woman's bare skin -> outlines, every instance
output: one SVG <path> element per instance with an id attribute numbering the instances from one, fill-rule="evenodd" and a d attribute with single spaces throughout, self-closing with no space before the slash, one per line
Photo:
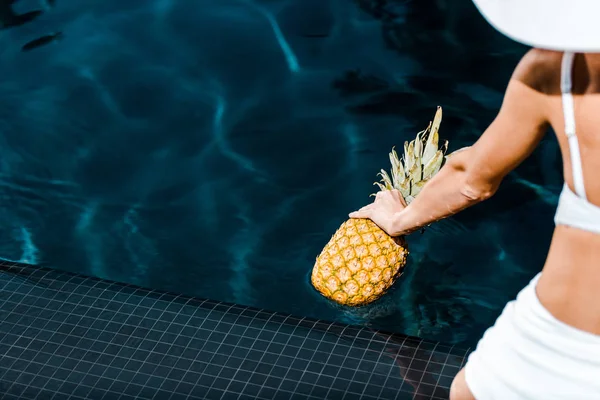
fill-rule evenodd
<path id="1" fill-rule="evenodd" d="M 567 138 L 565 134 L 560 83 L 562 52 L 532 49 L 522 58 L 509 83 L 502 107 L 497 117 L 473 146 L 453 156 L 407 208 L 397 200 L 396 193 L 381 194 L 374 203 L 350 215 L 356 218 L 370 218 L 391 235 L 405 234 L 435 221 L 449 216 L 492 196 L 505 176 L 530 155 L 551 126 L 556 133 L 564 163 L 564 179 L 573 191 L 570 155 Z M 546 262 L 537 287 L 537 294 L 541 303 L 559 320 L 581 330 L 600 336 L 600 235 L 559 224 L 555 229 Z M 585 53 L 576 55 L 573 70 L 573 92 L 577 135 L 580 147 L 585 187 L 589 202 L 600 207 L 600 58 L 600 54 Z M 474 399 L 466 384 L 463 369 L 455 378 L 451 391 L 451 400 Z"/>
<path id="2" fill-rule="evenodd" d="M 538 297 L 547 310 L 558 319 L 578 329 L 600 335 L 600 271 L 599 267 L 600 253 L 600 235 L 558 224 L 554 232 L 549 252 L 536 290 Z M 586 192 L 589 201 L 593 204 L 600 206 L 600 180 L 598 176 L 600 169 L 600 138 L 599 130 L 600 119 L 600 54 L 581 54 L 576 57 L 573 70 L 573 90 L 577 135 L 580 146 Z M 531 97 L 539 97 L 544 105 L 541 111 L 557 135 L 564 163 L 564 178 L 569 187 L 574 190 L 567 138 L 565 134 L 560 87 L 560 70 L 562 53 L 538 50 L 534 50 L 527 56 L 532 59 L 524 63 L 519 85 L 524 85 L 522 102 Z M 464 369 L 455 378 L 450 395 L 452 400 L 470 400 L 474 399 L 465 382 Z"/>

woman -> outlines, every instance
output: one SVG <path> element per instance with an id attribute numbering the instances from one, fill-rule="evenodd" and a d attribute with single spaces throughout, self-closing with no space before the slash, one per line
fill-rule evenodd
<path id="1" fill-rule="evenodd" d="M 515 300 L 508 303 L 493 327 L 488 329 L 453 382 L 450 396 L 452 400 L 473 399 L 564 399 L 575 400 L 600 399 L 600 111 L 600 24 L 596 22 L 600 12 L 600 0 L 473 0 L 479 10 L 492 26 L 510 38 L 533 47 L 521 60 L 509 81 L 502 106 L 496 118 L 474 145 L 455 154 L 408 207 L 397 191 L 379 193 L 373 203 L 349 215 L 354 218 L 369 218 L 392 236 L 407 234 L 489 198 L 496 192 L 503 178 L 531 153 L 551 125 L 556 133 L 563 157 L 565 183 L 555 217 L 556 228 L 543 270 L 519 294 Z"/>

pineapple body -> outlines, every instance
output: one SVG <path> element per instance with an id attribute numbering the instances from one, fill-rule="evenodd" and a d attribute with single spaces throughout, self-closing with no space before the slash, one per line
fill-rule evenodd
<path id="1" fill-rule="evenodd" d="M 399 277 L 406 262 L 408 254 L 407 244 L 403 237 L 391 237 L 370 220 L 364 219 L 349 219 L 340 226 L 317 258 L 311 276 L 311 283 L 323 296 L 342 305 L 353 306 L 365 305 L 376 300 L 386 293 Z"/>
<path id="2" fill-rule="evenodd" d="M 355 306 L 365 305 L 378 299 L 391 287 L 401 274 L 407 260 L 408 252 L 406 241 L 403 237 L 391 237 L 370 220 L 362 219 L 350 219 L 343 223 L 317 258 L 311 276 L 311 283 L 322 295 L 342 305 Z M 384 170 L 380 170 L 381 181 L 375 183 L 381 191 L 397 189 L 408 205 L 419 194 L 423 186 L 438 172 L 449 155 L 445 155 L 448 145 L 447 141 L 440 147 L 438 132 L 442 117 L 442 109 L 438 106 L 434 119 L 425 130 L 418 133 L 413 141 L 404 143 L 404 153 L 401 159 L 393 148 L 389 155 L 391 167 L 390 175 Z"/>

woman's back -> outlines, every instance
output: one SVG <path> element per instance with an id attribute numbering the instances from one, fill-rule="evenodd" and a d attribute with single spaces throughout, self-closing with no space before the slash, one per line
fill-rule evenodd
<path id="1" fill-rule="evenodd" d="M 574 104 L 575 124 L 576 134 L 580 145 L 584 183 L 588 200 L 593 204 L 600 207 L 600 177 L 596 176 L 600 168 L 600 105 L 600 54 L 577 54 L 574 58 L 572 73 L 572 91 Z M 540 50 L 533 50 L 540 55 L 540 67 L 537 73 L 546 75 L 542 78 L 544 82 L 542 89 L 548 98 L 548 119 L 557 135 L 564 161 L 564 177 L 570 188 L 574 191 L 573 176 L 569 154 L 569 147 L 565 130 L 565 124 L 561 91 L 561 64 L 563 53 Z M 533 69 L 532 74 L 537 72 Z"/>
<path id="2" fill-rule="evenodd" d="M 579 329 L 600 335 L 600 233 L 565 225 L 559 222 L 556 228 L 545 267 L 537 287 L 538 296 L 541 302 L 555 317 Z M 600 54 L 588 54 L 575 55 L 571 74 L 575 130 L 581 159 L 580 163 L 587 202 L 592 205 L 591 212 L 586 213 L 587 221 L 600 231 L 600 144 L 600 61 Z M 523 83 L 540 93 L 545 99 L 547 120 L 557 135 L 564 161 L 564 177 L 572 198 L 576 190 L 570 144 L 565 131 L 565 123 L 564 100 L 561 91 L 561 65 L 564 53 L 540 50 L 532 50 L 531 61 L 522 77 Z M 559 207 L 572 209 L 558 211 L 567 221 L 571 211 L 580 204 L 563 204 Z M 576 198 L 577 203 L 584 203 L 582 199 Z M 575 174 L 579 173 L 575 167 Z"/>

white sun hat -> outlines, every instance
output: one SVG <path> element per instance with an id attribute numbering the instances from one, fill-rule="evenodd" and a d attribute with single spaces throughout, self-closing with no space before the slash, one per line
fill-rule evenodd
<path id="1" fill-rule="evenodd" d="M 600 0 L 473 0 L 474 4 L 489 23 L 500 32 L 510 38 L 525 45 L 549 50 L 575 52 L 600 52 Z"/>

